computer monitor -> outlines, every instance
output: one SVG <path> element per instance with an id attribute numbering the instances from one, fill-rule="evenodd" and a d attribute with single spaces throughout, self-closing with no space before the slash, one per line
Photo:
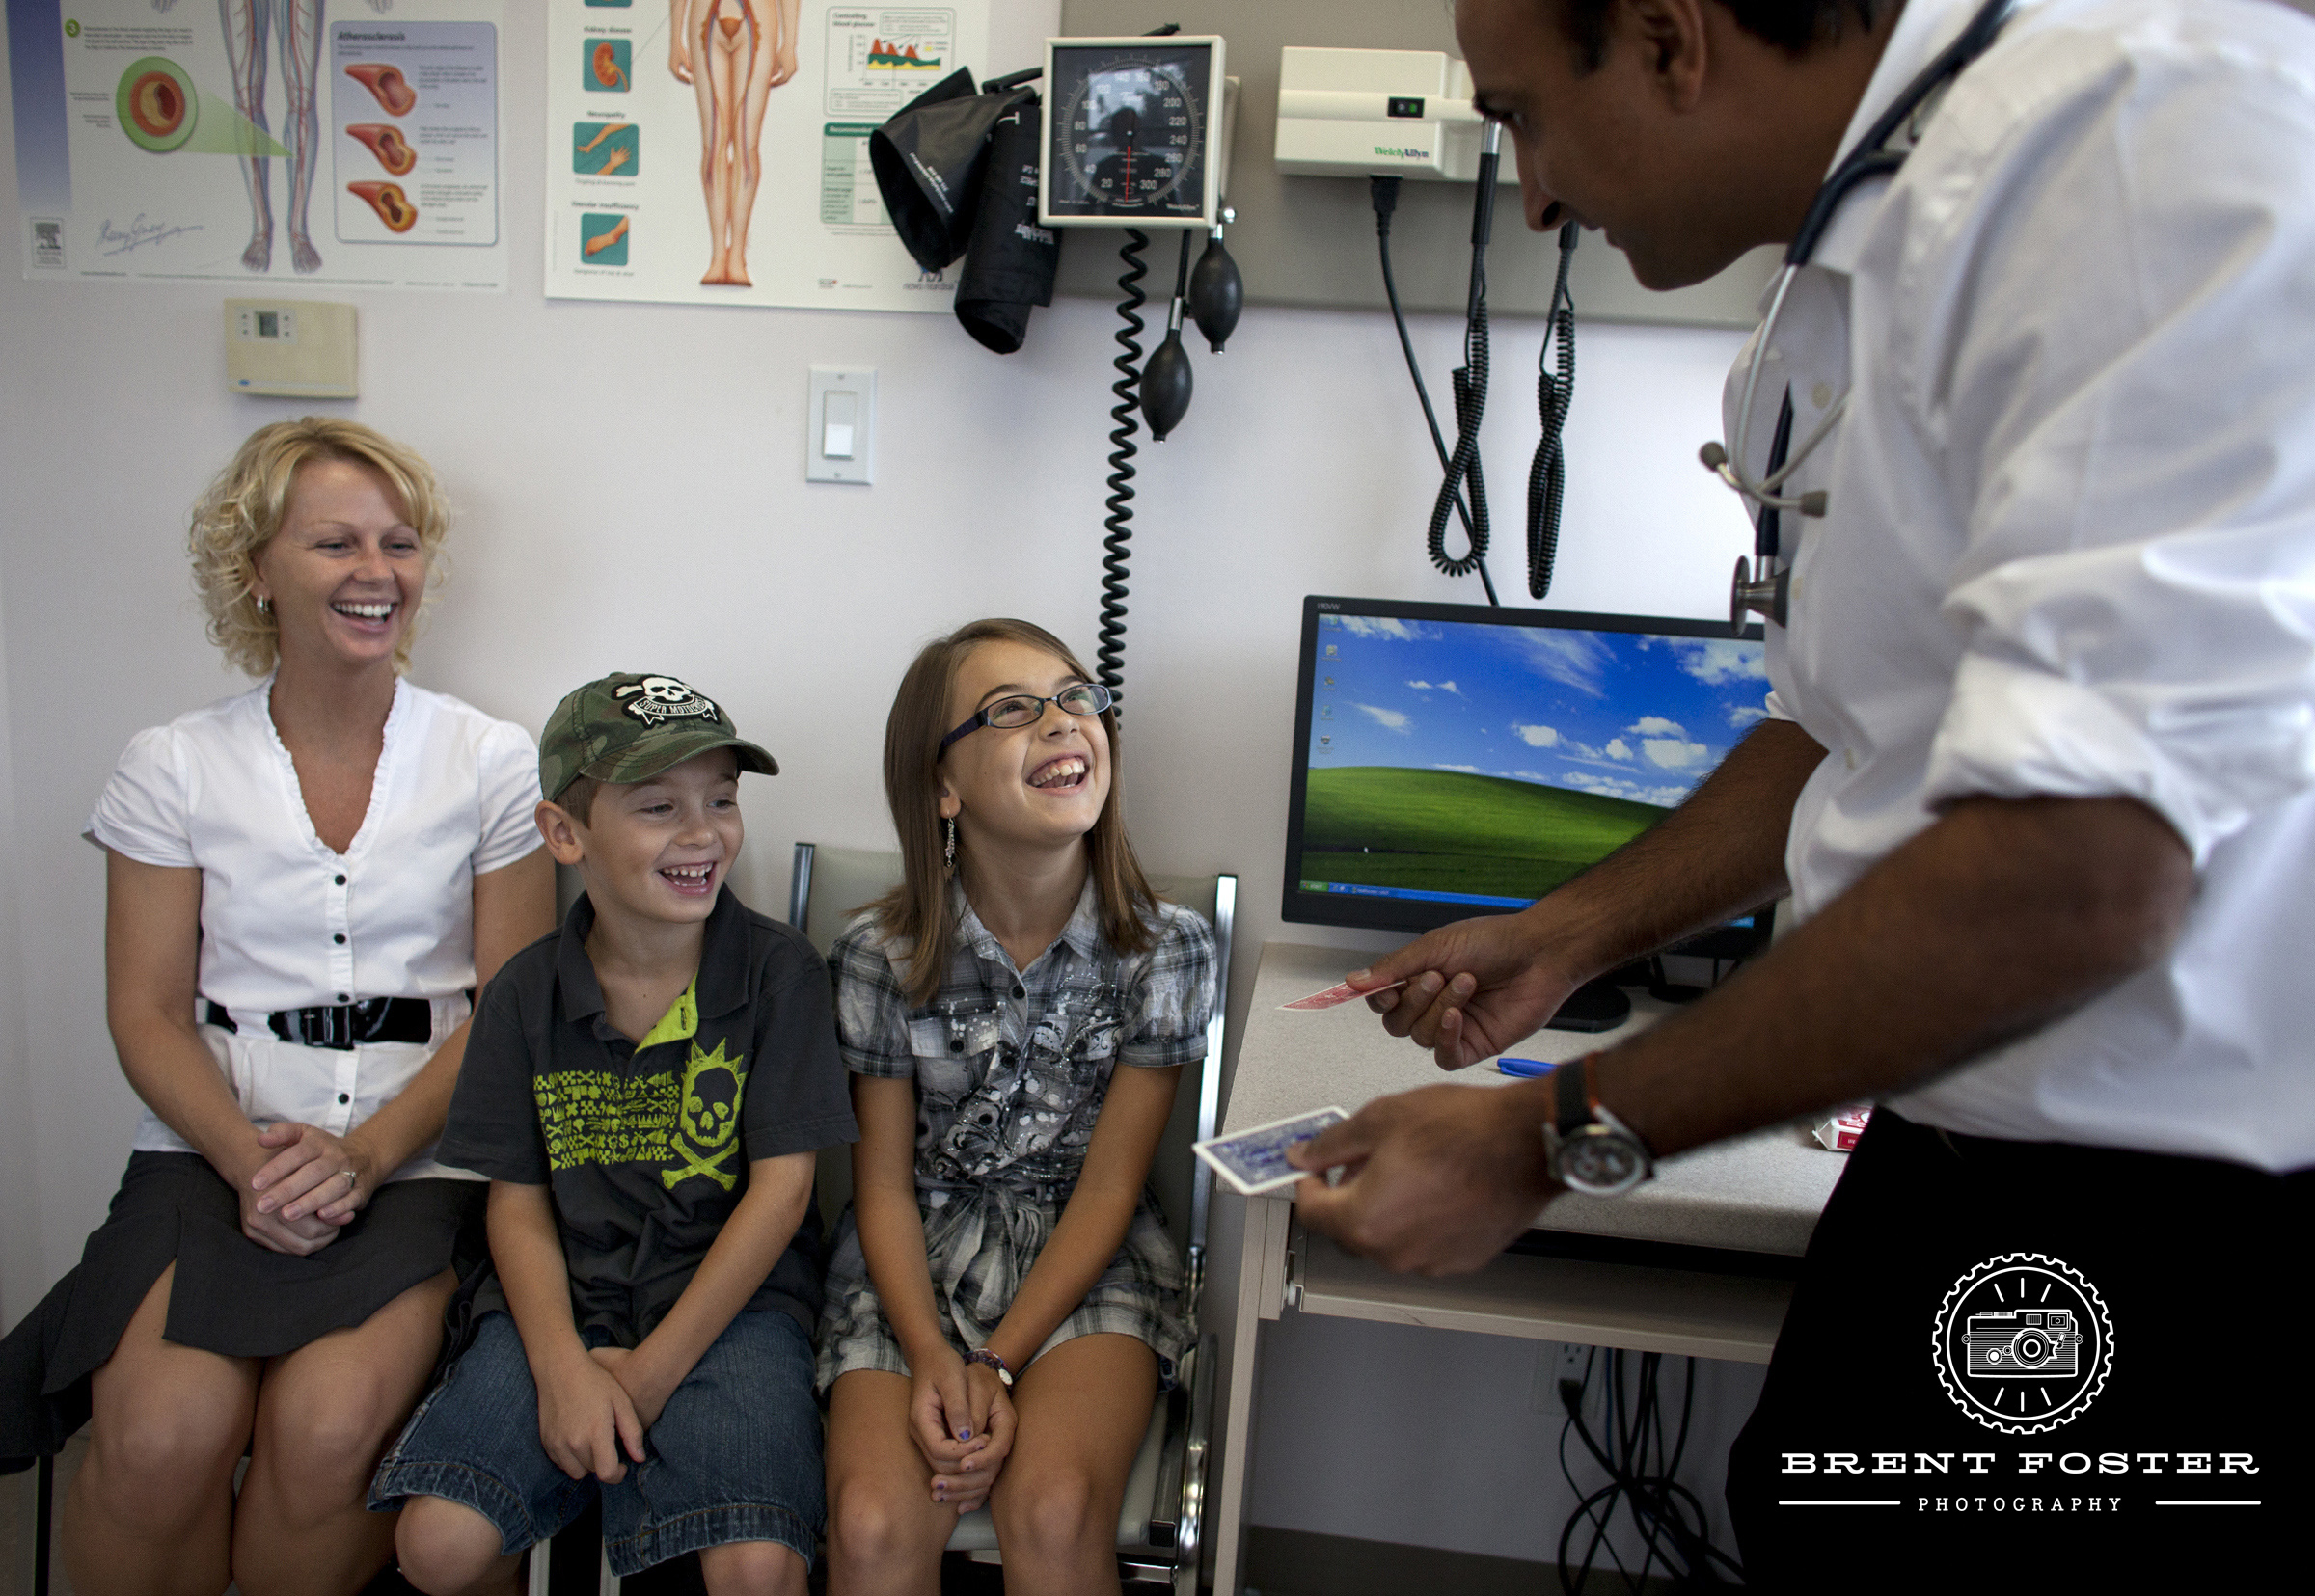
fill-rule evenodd
<path id="1" fill-rule="evenodd" d="M 1757 625 L 1733 637 L 1723 622 L 1309 596 L 1304 605 L 1282 915 L 1285 920 L 1416 932 L 1475 914 L 1519 910 L 1653 825 L 1686 798 L 1765 711 L 1765 650 Z M 1675 950 L 1722 959 L 1744 957 L 1767 940 L 1766 910 L 1689 939 Z"/>

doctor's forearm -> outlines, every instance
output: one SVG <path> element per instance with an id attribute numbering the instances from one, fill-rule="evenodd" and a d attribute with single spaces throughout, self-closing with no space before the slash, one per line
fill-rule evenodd
<path id="1" fill-rule="evenodd" d="M 1566 964 L 1594 976 L 1785 895 L 1784 848 L 1797 797 L 1824 757 L 1824 749 L 1792 721 L 1766 721 L 1747 736 L 1689 799 L 1661 823 L 1527 911 L 1570 952 Z"/>
<path id="2" fill-rule="evenodd" d="M 1968 799 L 1872 869 L 1857 884 L 1718 992 L 1597 1060 L 1598 1097 L 1662 1156 L 1826 1108 L 1896 1092 L 2049 1023 L 2158 960 L 2178 934 L 2195 884 L 2189 852 L 2165 821 L 2134 799 Z"/>

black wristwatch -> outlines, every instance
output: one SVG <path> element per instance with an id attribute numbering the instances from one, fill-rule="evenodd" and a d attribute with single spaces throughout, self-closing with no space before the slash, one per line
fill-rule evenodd
<path id="1" fill-rule="evenodd" d="M 1652 1155 L 1641 1138 L 1598 1102 L 1592 1081 L 1592 1064 L 1596 1054 L 1560 1065 L 1551 1075 L 1553 1110 L 1541 1130 L 1552 1178 L 1573 1192 L 1592 1197 L 1613 1197 L 1626 1194 L 1654 1176 Z"/>

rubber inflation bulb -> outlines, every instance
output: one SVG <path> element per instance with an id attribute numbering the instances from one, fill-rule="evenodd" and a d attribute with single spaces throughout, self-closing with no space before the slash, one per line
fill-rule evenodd
<path id="1" fill-rule="evenodd" d="M 1219 237 L 1213 237 L 1192 270 L 1187 295 L 1190 313 L 1214 353 L 1219 353 L 1238 323 L 1243 307 L 1244 289 L 1240 270 Z"/>
<path id="2" fill-rule="evenodd" d="M 1169 331 L 1161 344 L 1149 357 L 1139 384 L 1139 398 L 1143 414 L 1155 439 L 1161 441 L 1180 423 L 1188 409 L 1192 395 L 1193 376 L 1189 355 L 1183 343 L 1179 329 Z"/>

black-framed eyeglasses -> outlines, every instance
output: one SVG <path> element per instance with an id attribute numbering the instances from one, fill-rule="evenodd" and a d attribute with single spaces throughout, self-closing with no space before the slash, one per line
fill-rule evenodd
<path id="1" fill-rule="evenodd" d="M 1049 696 L 1023 694 L 1005 697 L 986 707 L 943 737 L 935 755 L 937 759 L 956 741 L 984 726 L 1009 730 L 1034 724 L 1043 717 L 1046 704 L 1054 704 L 1075 717 L 1098 716 L 1110 708 L 1114 700 L 1110 690 L 1102 684 L 1079 683 Z"/>

